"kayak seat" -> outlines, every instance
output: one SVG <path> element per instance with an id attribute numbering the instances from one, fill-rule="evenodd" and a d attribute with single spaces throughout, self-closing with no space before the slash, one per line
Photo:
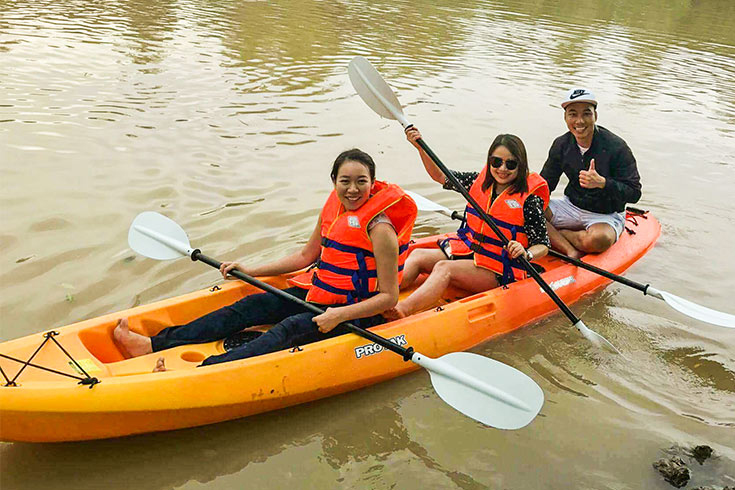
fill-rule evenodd
<path id="1" fill-rule="evenodd" d="M 80 340 L 89 353 L 103 363 L 113 363 L 127 359 L 127 355 L 117 344 L 114 340 L 113 332 L 117 324 L 117 318 L 94 327 L 82 330 L 78 334 Z M 172 324 L 166 309 L 150 312 L 147 318 L 129 317 L 129 324 L 131 331 L 151 337 L 166 327 Z"/>
<path id="2" fill-rule="evenodd" d="M 249 330 L 243 330 L 232 335 L 224 339 L 222 347 L 227 352 L 237 348 L 259 337 L 264 332 Z"/>
<path id="3" fill-rule="evenodd" d="M 102 324 L 96 327 L 82 330 L 78 334 L 80 340 L 86 349 L 97 359 L 103 363 L 109 363 L 121 361 L 126 358 L 113 339 L 113 331 L 118 321 L 114 320 Z"/>

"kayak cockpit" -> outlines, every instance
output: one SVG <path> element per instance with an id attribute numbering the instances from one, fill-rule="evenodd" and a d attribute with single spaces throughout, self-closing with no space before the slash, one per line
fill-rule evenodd
<path id="1" fill-rule="evenodd" d="M 40 350 L 34 359 L 34 364 L 55 369 L 77 376 L 84 375 L 80 372 L 79 365 L 91 376 L 101 378 L 127 376 L 152 373 L 158 359 L 164 357 L 166 370 L 188 370 L 196 368 L 205 358 L 226 352 L 224 340 L 207 343 L 181 346 L 132 358 L 115 340 L 113 332 L 122 314 L 117 313 L 81 322 L 63 329 L 57 339 L 75 360 L 76 364 L 67 357 L 61 350 L 49 345 Z M 134 308 L 125 312 L 131 331 L 150 337 L 169 326 L 185 324 L 209 312 L 230 304 L 247 295 L 260 292 L 251 286 L 237 282 L 228 282 L 205 290 L 149 305 Z M 6 352 L 22 360 L 28 359 L 43 339 L 42 334 L 36 334 L 17 341 L 26 340 L 14 352 Z M 472 295 L 455 288 L 449 288 L 440 301 L 429 309 L 447 305 L 458 301 L 463 303 L 489 292 Z M 59 375 L 29 366 L 21 375 L 19 382 L 40 381 L 61 381 Z M 494 305 L 490 303 L 484 307 L 472 309 L 469 315 L 475 320 L 492 317 Z M 268 279 L 275 286 L 281 288 L 289 287 L 284 276 Z M 426 276 L 422 276 L 414 287 L 401 293 L 401 299 L 410 295 Z M 3 369 L 13 374 L 17 372 L 18 368 L 9 366 L 7 361 L 1 360 Z M 264 325 L 247 330 L 265 331 L 270 326 Z M 548 259 L 544 258 L 545 265 L 549 267 Z M 432 246 L 428 243 L 423 246 Z"/>

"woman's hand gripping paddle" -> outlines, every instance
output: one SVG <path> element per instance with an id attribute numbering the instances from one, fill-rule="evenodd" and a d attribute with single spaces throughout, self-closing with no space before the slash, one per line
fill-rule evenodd
<path id="1" fill-rule="evenodd" d="M 349 323 L 343 323 L 349 330 L 413 362 L 429 371 L 433 386 L 440 398 L 460 412 L 486 425 L 503 429 L 519 429 L 530 423 L 540 411 L 544 401 L 543 391 L 531 378 L 514 368 L 494 360 L 475 354 L 462 352 L 450 353 L 435 359 L 397 345 L 382 337 Z M 202 254 L 200 250 L 192 248 L 185 232 L 177 223 L 162 215 L 154 212 L 144 212 L 137 216 L 130 227 L 128 238 L 130 247 L 139 254 L 159 260 L 167 260 L 187 256 L 219 269 L 221 263 Z M 323 313 L 321 309 L 272 286 L 239 271 L 231 271 L 233 276 L 265 291 L 294 302 L 315 313 Z"/>
<path id="2" fill-rule="evenodd" d="M 392 90 L 368 60 L 358 55 L 349 62 L 348 73 L 351 81 L 358 94 L 366 104 L 382 117 L 398 120 L 405 129 L 411 125 L 406 118 L 398 101 Z M 518 257 L 526 270 L 557 305 L 584 337 L 598 346 L 606 346 L 616 353 L 621 354 L 608 340 L 590 329 L 578 318 L 574 314 L 524 257 Z M 506 245 L 509 241 L 493 221 L 476 202 L 455 176 L 446 167 L 421 138 L 416 141 L 445 176 L 462 195 Z"/>

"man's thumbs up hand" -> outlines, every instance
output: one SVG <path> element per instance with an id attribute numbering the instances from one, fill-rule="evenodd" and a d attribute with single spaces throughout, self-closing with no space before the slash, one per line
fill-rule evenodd
<path id="1" fill-rule="evenodd" d="M 579 176 L 579 182 L 581 187 L 587 189 L 600 188 L 604 188 L 606 181 L 604 177 L 597 173 L 595 166 L 595 158 L 591 159 L 589 169 L 580 171 Z"/>

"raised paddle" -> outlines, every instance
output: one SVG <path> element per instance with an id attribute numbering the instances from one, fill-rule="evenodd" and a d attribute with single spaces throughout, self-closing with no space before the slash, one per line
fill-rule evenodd
<path id="1" fill-rule="evenodd" d="M 460 412 L 486 425 L 503 429 L 519 429 L 530 423 L 540 411 L 544 401 L 543 391 L 531 378 L 513 367 L 479 355 L 464 352 L 447 354 L 435 359 L 414 351 L 412 347 L 404 348 L 376 334 L 349 323 L 342 323 L 347 329 L 413 362 L 429 371 L 433 386 L 440 398 Z M 202 254 L 199 249 L 193 249 L 184 230 L 173 220 L 154 212 L 143 212 L 136 217 L 129 230 L 128 241 L 131 248 L 139 254 L 158 260 L 167 260 L 188 256 L 195 261 L 201 261 L 219 270 L 221 263 Z M 300 305 L 305 309 L 318 314 L 324 312 L 320 308 L 239 271 L 232 270 L 231 275 L 260 289 Z"/>
<path id="2" fill-rule="evenodd" d="M 550 249 L 548 254 L 579 267 L 638 290 L 644 294 L 660 299 L 677 311 L 692 318 L 714 325 L 731 328 L 735 328 L 735 316 L 699 305 L 690 301 L 667 292 L 656 289 L 648 284 L 642 284 L 605 270 L 580 260 Z M 462 220 L 462 214 L 436 203 L 421 195 L 411 191 L 406 191 L 416 203 L 419 210 L 437 212 L 453 219 Z"/>
<path id="3" fill-rule="evenodd" d="M 361 56 L 357 56 L 352 59 L 348 67 L 348 73 L 353 86 L 358 94 L 367 105 L 382 117 L 399 121 L 405 130 L 412 126 L 403 114 L 401 106 L 392 90 L 368 60 Z M 590 329 L 578 318 L 574 314 L 524 257 L 519 257 L 519 260 L 526 270 L 562 311 L 583 336 L 598 346 L 605 345 L 615 352 L 620 353 L 608 340 Z M 421 138 L 416 141 L 433 161 L 445 176 L 477 212 L 484 222 L 488 224 L 497 236 L 506 244 L 510 241 L 498 228 L 492 219 L 477 203 L 454 175 L 446 167 Z"/>

